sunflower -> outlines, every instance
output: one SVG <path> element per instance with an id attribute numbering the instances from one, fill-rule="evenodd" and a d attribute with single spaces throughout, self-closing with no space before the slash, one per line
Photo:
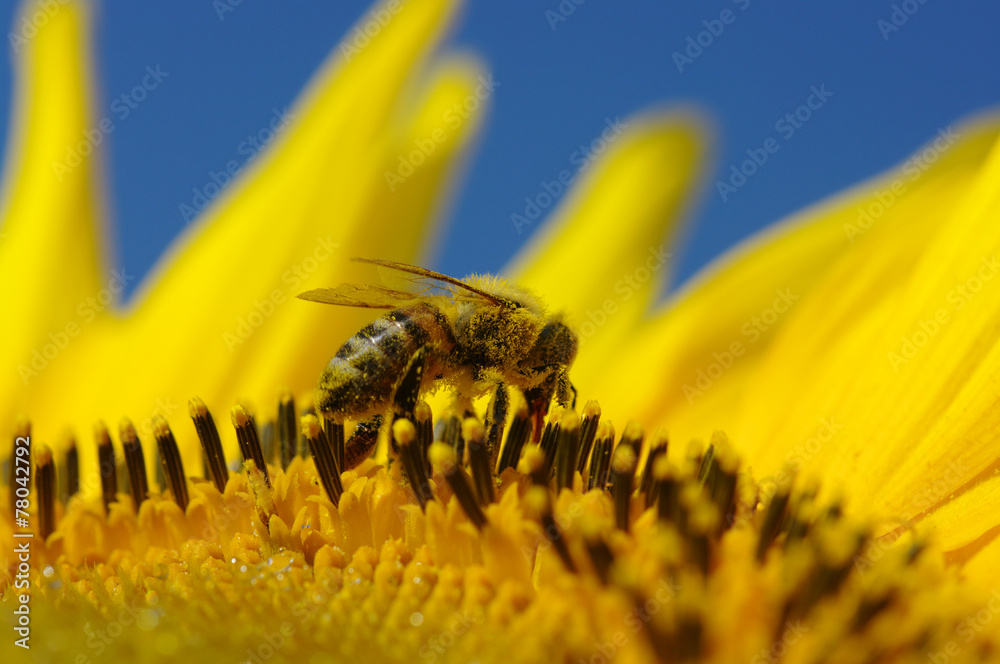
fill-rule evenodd
<path id="1" fill-rule="evenodd" d="M 117 297 L 133 276 L 103 255 L 96 135 L 104 120 L 90 113 L 86 5 L 28 4 L 25 16 L 46 18 L 20 49 L 18 127 L 7 176 L 0 267 L 9 373 L 0 385 L 0 416 L 10 441 L 2 594 L 5 661 L 350 661 L 555 661 L 948 662 L 997 660 L 998 588 L 997 374 L 999 123 L 991 117 L 949 128 L 897 169 L 817 206 L 736 248 L 654 311 L 676 230 L 704 160 L 702 131 L 689 116 L 659 114 L 626 119 L 615 142 L 506 273 L 567 315 L 577 331 L 580 352 L 570 374 L 582 401 L 553 406 L 539 427 L 518 394 L 500 418 L 501 391 L 471 412 L 455 412 L 444 399 L 417 403 L 393 424 L 379 455 L 346 465 L 345 429 L 317 416 L 311 404 L 316 378 L 334 348 L 366 323 L 364 312 L 316 306 L 293 299 L 305 290 L 364 278 L 349 256 L 369 255 L 376 236 L 380 258 L 419 264 L 451 173 L 478 127 L 479 107 L 492 80 L 474 60 L 432 54 L 456 7 L 446 0 L 391 0 L 361 20 L 367 43 L 342 45 L 293 109 L 275 143 L 181 237 L 126 310 Z"/>

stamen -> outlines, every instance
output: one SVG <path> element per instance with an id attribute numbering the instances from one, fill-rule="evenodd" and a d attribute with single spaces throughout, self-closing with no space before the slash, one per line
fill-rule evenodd
<path id="1" fill-rule="evenodd" d="M 65 457 L 65 503 L 79 492 L 79 461 L 77 445 L 74 437 L 70 437 Z"/>
<path id="2" fill-rule="evenodd" d="M 155 458 L 154 463 L 154 468 L 156 485 L 162 493 L 167 486 L 167 483 L 163 468 L 164 461 L 158 447 L 154 451 Z"/>
<path id="3" fill-rule="evenodd" d="M 555 405 L 550 412 L 538 445 L 540 449 L 544 452 L 544 463 L 542 471 L 546 478 L 546 484 L 551 477 L 560 431 L 559 420 L 563 410 L 559 407 Z"/>
<path id="4" fill-rule="evenodd" d="M 739 460 L 729 446 L 728 439 L 723 432 L 716 432 L 713 436 L 713 442 L 709 449 L 715 451 L 711 457 L 704 479 L 704 485 L 711 499 L 723 517 L 719 527 L 732 523 L 736 508 L 735 499 L 739 464 Z"/>
<path id="5" fill-rule="evenodd" d="M 806 539 L 809 534 L 816 519 L 816 509 L 814 505 L 807 503 L 790 510 L 787 523 L 785 536 L 784 547 L 786 551 L 797 542 Z"/>
<path id="6" fill-rule="evenodd" d="M 272 421 L 267 421 L 258 429 L 258 434 L 261 444 L 262 455 L 266 464 L 274 464 L 278 456 L 277 451 L 275 426 Z M 256 424 L 255 418 L 251 414 L 251 420 Z"/>
<path id="7" fill-rule="evenodd" d="M 526 475 L 530 477 L 533 484 L 537 486 L 547 487 L 549 483 L 549 478 L 548 474 L 545 470 L 545 456 L 544 452 L 539 445 L 533 444 L 529 444 L 518 466 L 518 470 L 522 475 Z"/>
<path id="8" fill-rule="evenodd" d="M 526 404 L 520 403 L 509 427 L 497 470 L 498 475 L 508 468 L 516 468 L 520 460 L 522 451 L 532 432 L 532 420 Z"/>
<path id="9" fill-rule="evenodd" d="M 428 404 L 424 401 L 420 401 L 415 408 L 415 414 L 416 440 L 420 449 L 421 465 L 425 473 L 425 476 L 428 480 L 432 474 L 432 470 L 428 455 L 430 447 L 433 441 L 433 414 Z"/>
<path id="10" fill-rule="evenodd" d="M 715 448 L 713 444 L 710 444 L 704 455 L 699 458 L 698 464 L 698 481 L 704 483 L 714 460 Z M 695 449 L 693 445 L 691 449 Z"/>
<path id="11" fill-rule="evenodd" d="M 335 422 L 324 418 L 320 423 L 321 424 L 321 436 L 325 438 L 331 450 L 332 456 L 338 469 L 344 469 L 346 451 L 345 438 L 345 431 L 343 422 Z M 303 436 L 308 445 L 308 439 Z M 322 428 L 323 424 L 326 428 Z"/>
<path id="12" fill-rule="evenodd" d="M 790 620 L 803 618 L 826 596 L 838 590 L 847 576 L 852 571 L 854 557 L 859 554 L 867 540 L 866 534 L 857 532 L 842 521 L 831 524 L 824 524 L 811 542 L 817 554 L 818 561 L 810 575 L 799 589 L 788 598 L 785 608 L 785 616 Z"/>
<path id="13" fill-rule="evenodd" d="M 585 544 L 595 571 L 602 584 L 606 585 L 609 583 L 611 570 L 614 559 L 614 555 L 610 548 L 602 537 L 596 531 L 585 536 Z"/>
<path id="14" fill-rule="evenodd" d="M 115 454 L 106 425 L 102 422 L 98 422 L 94 429 L 95 438 L 98 446 L 98 458 L 102 489 L 102 496 L 105 512 L 109 512 L 110 504 L 116 500 L 117 480 Z"/>
<path id="15" fill-rule="evenodd" d="M 690 527 L 690 518 L 693 509 L 699 506 L 704 498 L 702 486 L 691 478 L 685 478 L 682 474 L 679 491 L 677 528 L 681 535 L 686 538 L 692 534 Z"/>
<path id="16" fill-rule="evenodd" d="M 30 439 L 31 431 L 31 426 L 29 421 L 24 418 L 18 418 L 15 424 L 14 436 L 12 440 L 11 453 L 9 457 L 9 475 L 8 479 L 10 510 L 9 514 L 15 514 L 17 507 L 16 501 L 18 500 L 16 493 L 17 482 L 16 481 L 18 464 L 23 468 L 30 468 L 31 458 L 31 445 L 21 445 L 17 442 L 19 438 Z M 24 459 L 27 465 L 22 465 L 17 463 L 17 458 L 20 456 Z M 25 450 L 24 456 L 18 455 L 18 448 Z"/>
<path id="17" fill-rule="evenodd" d="M 565 410 L 562 415 L 559 426 L 559 436 L 556 453 L 556 480 L 557 491 L 565 488 L 572 489 L 574 476 L 576 471 L 578 451 L 581 435 L 580 417 L 575 411 Z"/>
<path id="18" fill-rule="evenodd" d="M 657 493 L 653 490 L 655 482 L 653 470 L 658 460 L 666 456 L 668 447 L 668 439 L 665 431 L 660 430 L 654 435 L 646 461 L 639 490 L 645 494 L 645 507 L 648 508 L 656 501 Z"/>
<path id="19" fill-rule="evenodd" d="M 119 427 L 123 450 L 128 470 L 129 488 L 135 510 L 137 514 L 141 505 L 149 497 L 147 477 L 143 450 L 135 429 L 130 420 L 123 418 L 120 423 Z"/>
<path id="20" fill-rule="evenodd" d="M 681 475 L 686 478 L 689 477 L 701 478 L 702 471 L 706 468 L 705 463 L 706 454 L 704 451 L 703 444 L 698 440 L 693 440 L 688 443 L 681 469 Z M 715 452 L 711 449 L 707 451 L 707 455 L 711 455 Z"/>
<path id="21" fill-rule="evenodd" d="M 940 574 L 947 574 L 937 560 L 911 565 L 926 545 L 923 540 L 866 553 L 863 547 L 876 545 L 863 527 L 845 517 L 841 502 L 818 499 L 818 484 L 792 492 L 792 473 L 784 473 L 780 483 L 759 485 L 752 480 L 723 434 L 714 434 L 709 448 L 693 442 L 679 469 L 667 461 L 667 436 L 661 431 L 651 438 L 641 474 L 642 427 L 630 421 L 616 447 L 614 429 L 593 401 L 581 414 L 554 406 L 539 434 L 540 445 L 526 444 L 532 429 L 528 407 L 517 408 L 496 466 L 510 495 L 488 508 L 499 492 L 489 445 L 504 432 L 474 418 L 445 420 L 441 431 L 448 442 L 434 442 L 433 412 L 425 402 L 415 402 L 412 417 L 399 415 L 390 430 L 404 475 L 423 510 L 443 484 L 429 469 L 440 471 L 470 523 L 485 532 L 494 514 L 504 533 L 482 533 L 485 559 L 462 538 L 459 568 L 477 588 L 484 566 L 503 575 L 508 567 L 503 555 L 517 555 L 504 534 L 538 532 L 524 518 L 537 522 L 542 533 L 529 538 L 537 547 L 533 554 L 517 537 L 512 542 L 536 558 L 532 578 L 565 595 L 562 605 L 573 611 L 573 597 L 594 596 L 608 617 L 619 619 L 623 611 L 635 611 L 625 622 L 648 634 L 638 649 L 622 646 L 630 657 L 655 656 L 664 661 L 694 662 L 720 653 L 747 652 L 742 646 L 776 644 L 757 657 L 781 659 L 775 647 L 782 642 L 789 660 L 801 661 L 829 647 L 868 662 L 896 654 L 913 658 L 943 647 L 970 606 L 963 601 L 949 609 Z M 230 412 L 245 463 L 256 516 L 250 514 L 254 553 L 273 555 L 288 546 L 294 556 L 307 551 L 298 545 L 299 529 L 321 528 L 322 540 L 345 540 L 356 550 L 367 539 L 365 518 L 376 524 L 401 501 L 398 472 L 371 471 L 356 507 L 322 524 L 298 518 L 291 534 L 287 515 L 302 515 L 315 493 L 302 478 L 275 481 L 280 489 L 281 520 L 270 488 L 266 458 L 253 417 L 241 405 Z M 283 479 L 300 445 L 308 447 L 324 491 L 335 508 L 344 494 L 339 462 L 345 454 L 344 425 L 309 414 L 300 417 L 298 430 L 288 430 L 287 417 L 296 412 L 290 391 L 280 394 L 275 433 Z M 123 419 L 120 431 L 127 472 L 117 473 L 115 448 L 104 424 L 95 425 L 105 511 L 116 498 L 116 483 L 124 482 L 138 512 L 148 493 L 142 444 L 132 424 Z M 39 443 L 34 453 L 37 537 L 50 538 L 57 530 L 57 491 L 64 469 L 56 469 L 52 450 Z M 178 444 L 165 418 L 152 418 L 163 482 L 183 511 L 190 497 Z M 188 404 L 205 453 L 206 472 L 221 492 L 229 476 L 213 420 L 200 399 Z M 747 575 L 748 589 L 772 587 L 774 594 L 761 600 L 768 610 L 734 629 L 725 629 L 733 612 L 718 603 L 742 598 L 724 589 Z M 398 560 L 401 548 L 422 547 L 431 537 L 446 548 L 456 541 L 406 510 L 403 539 L 386 545 L 378 560 Z M 80 484 L 76 443 L 70 438 L 56 446 L 66 448 L 66 496 L 76 493 Z M 94 559 L 122 560 L 134 568 L 133 552 L 98 538 Z M 575 472 L 587 469 L 587 485 L 601 491 L 587 496 L 560 493 L 577 486 Z M 789 631 L 800 622 L 821 628 L 805 640 Z M 404 607 L 406 615 L 434 621 L 431 612 Z M 79 519 L 65 520 L 66 533 L 78 537 Z M 376 547 L 358 554 L 364 565 L 375 562 Z M 66 509 L 73 515 L 90 508 L 76 500 Z M 303 532 L 305 546 L 323 545 L 312 533 Z M 566 509 L 571 521 L 554 517 L 555 505 Z M 378 422 L 370 419 L 362 431 L 377 432 Z M 645 502 L 634 535 L 627 532 Z M 551 548 L 563 565 L 542 557 Z M 989 645 L 971 653 L 989 659 Z M 561 578 L 566 571 L 595 578 Z M 468 450 L 469 469 L 462 468 L 462 451 Z M 362 539 L 344 534 L 361 526 Z M 97 583 L 114 580 L 94 571 Z M 754 548 L 757 564 L 743 559 Z M 861 567 L 877 570 L 861 578 Z M 504 598 L 501 620 L 510 610 Z M 475 592 L 488 603 L 493 595 Z"/>
<path id="22" fill-rule="evenodd" d="M 614 479 L 611 492 L 615 507 L 616 524 L 619 529 L 627 532 L 629 529 L 631 496 L 633 492 L 634 477 L 637 464 L 637 455 L 631 444 L 621 444 L 615 449 L 611 466 Z"/>
<path id="23" fill-rule="evenodd" d="M 676 468 L 668 461 L 666 456 L 660 456 L 656 461 L 653 471 L 657 506 L 658 519 L 671 523 L 677 524 L 680 518 L 679 487 Z"/>
<path id="24" fill-rule="evenodd" d="M 231 419 L 236 431 L 241 454 L 245 462 L 252 462 L 261 473 L 268 488 L 270 488 L 270 481 L 257 430 L 252 418 L 246 408 L 240 404 L 231 408 Z"/>
<path id="25" fill-rule="evenodd" d="M 339 500 L 343 492 L 340 473 L 332 449 L 323 433 L 319 420 L 315 415 L 309 414 L 301 417 L 301 431 L 309 446 L 317 471 L 321 483 L 328 497 L 334 506 L 339 506 Z"/>
<path id="26" fill-rule="evenodd" d="M 688 537 L 689 556 L 703 575 L 707 575 L 709 570 L 710 554 L 710 544 L 712 536 L 719 532 L 719 515 L 717 509 L 710 503 L 701 502 L 691 510 L 688 522 L 689 538 Z"/>
<path id="27" fill-rule="evenodd" d="M 599 424 L 601 415 L 601 409 L 597 401 L 591 400 L 584 406 L 583 413 L 583 420 L 580 430 L 580 448 L 578 453 L 577 470 L 582 476 L 586 469 Z"/>
<path id="28" fill-rule="evenodd" d="M 577 569 L 570 555 L 564 535 L 556 522 L 553 514 L 550 495 L 547 488 L 540 486 L 534 486 L 526 492 L 524 499 L 526 506 L 536 514 L 545 535 L 566 567 L 569 572 L 576 573 Z"/>
<path id="29" fill-rule="evenodd" d="M 284 388 L 279 395 L 279 400 L 277 420 L 277 434 L 280 456 L 280 467 L 285 470 L 297 453 L 298 433 L 296 426 L 296 416 L 294 398 L 289 388 Z"/>
<path id="30" fill-rule="evenodd" d="M 435 442 L 430 449 L 430 456 L 433 466 L 442 473 L 469 519 L 481 531 L 487 522 L 481 507 L 476 501 L 467 476 L 460 466 L 456 450 L 445 442 Z"/>
<path id="31" fill-rule="evenodd" d="M 212 416 L 203 401 L 196 397 L 189 401 L 189 414 L 193 421 L 197 434 L 202 446 L 206 463 L 207 475 L 220 493 L 224 493 L 228 478 L 228 471 L 218 432 Z"/>
<path id="32" fill-rule="evenodd" d="M 51 450 L 44 444 L 38 444 L 36 472 L 36 494 L 38 502 L 38 512 L 39 534 L 43 540 L 47 539 L 55 529 L 56 475 Z"/>
<path id="33" fill-rule="evenodd" d="M 131 495 L 130 481 L 127 464 L 123 454 L 118 456 L 117 453 L 115 457 L 116 467 L 116 472 L 117 484 L 115 492 L 117 497 L 118 494 L 126 494 Z"/>
<path id="34" fill-rule="evenodd" d="M 493 475 L 485 435 L 485 427 L 475 418 L 466 418 L 462 427 L 462 435 L 469 453 L 469 461 L 476 494 L 480 505 L 485 505 L 495 501 Z"/>
<path id="35" fill-rule="evenodd" d="M 297 433 L 298 447 L 298 455 L 303 458 L 310 456 L 307 439 L 300 428 Z M 313 415 L 319 417 L 315 409 L 311 404 L 304 405 L 304 407 L 297 421 L 301 424 L 301 417 L 308 415 Z M 321 424 L 323 423 L 321 419 Z"/>
<path id="36" fill-rule="evenodd" d="M 606 488 L 607 479 L 610 465 L 614 436 L 614 427 L 607 420 L 599 423 L 592 457 L 590 463 L 588 490 L 598 489 L 602 491 Z"/>
<path id="37" fill-rule="evenodd" d="M 392 430 L 394 440 L 399 448 L 405 474 L 422 510 L 433 496 L 428 480 L 428 474 L 425 464 L 424 453 L 418 438 L 418 429 L 412 422 L 404 417 L 394 422 Z"/>
<path id="38" fill-rule="evenodd" d="M 851 632 L 857 634 L 861 633 L 873 618 L 894 603 L 896 598 L 896 589 L 882 590 L 883 594 L 872 597 L 865 597 L 860 604 L 851 625 Z"/>
<path id="39" fill-rule="evenodd" d="M 619 447 L 622 445 L 628 445 L 633 451 L 637 461 L 641 453 L 642 444 L 644 437 L 643 427 L 638 422 L 633 420 L 628 422 L 622 434 L 622 438 L 619 443 Z"/>
<path id="40" fill-rule="evenodd" d="M 461 436 L 461 421 L 455 414 L 450 414 L 445 420 L 440 432 L 441 436 L 440 441 L 452 447 L 456 452 L 458 460 L 461 460 L 464 455 L 464 442 Z"/>
<path id="41" fill-rule="evenodd" d="M 699 608 L 705 604 L 704 596 L 697 582 L 684 580 L 681 585 L 689 592 L 679 594 L 677 601 L 677 624 L 675 642 L 675 651 L 678 662 L 694 662 L 702 659 L 703 649 L 704 629 L 703 622 L 699 614 Z"/>
<path id="42" fill-rule="evenodd" d="M 153 431 L 156 441 L 165 476 L 175 501 L 180 508 L 185 513 L 189 500 L 183 464 L 175 438 L 166 420 L 158 416 L 153 419 Z"/>

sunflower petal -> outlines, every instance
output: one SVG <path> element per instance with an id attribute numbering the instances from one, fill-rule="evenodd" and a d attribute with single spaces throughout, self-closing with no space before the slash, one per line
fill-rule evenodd
<path id="1" fill-rule="evenodd" d="M 27 408 L 25 386 L 37 382 L 38 377 L 90 320 L 81 320 L 79 308 L 101 293 L 104 249 L 98 240 L 100 203 L 97 196 L 98 140 L 107 127 L 94 121 L 89 46 L 89 14 L 85 6 L 75 2 L 60 6 L 31 39 L 14 42 L 17 63 L 13 129 L 5 163 L 3 223 L 0 227 L 0 279 L 9 286 L 0 293 L 0 306 L 11 323 L 4 328 L 4 366 L 17 368 L 17 376 L 11 375 L 0 386 L 0 416 L 9 422 L 14 411 Z M 39 7 L 30 3 L 22 9 L 30 17 Z"/>
<path id="2" fill-rule="evenodd" d="M 811 307 L 801 310 L 778 342 L 819 326 L 819 349 L 811 366 L 802 366 L 776 352 L 763 368 L 788 398 L 779 400 L 783 408 L 761 409 L 761 400 L 753 396 L 743 419 L 756 425 L 739 430 L 755 449 L 769 448 L 772 460 L 813 434 L 817 416 L 836 416 L 842 425 L 835 445 L 821 446 L 802 463 L 806 469 L 844 478 L 859 505 L 911 517 L 929 508 L 915 499 L 923 483 L 941 476 L 953 492 L 997 461 L 1000 352 L 995 336 L 1000 323 L 1000 281 L 991 281 L 999 270 L 1000 231 L 994 222 L 1000 212 L 1000 143 L 975 172 L 956 182 L 955 195 L 926 199 L 904 228 L 853 258 L 855 292 L 836 292 L 833 275 L 816 293 Z M 854 324 L 847 322 L 833 333 L 824 321 L 830 310 L 852 309 Z M 894 269 L 879 271 L 879 264 L 895 263 Z M 914 243 L 912 234 L 926 239 Z"/>
<path id="3" fill-rule="evenodd" d="M 481 72 L 475 62 L 456 58 L 437 66 L 426 84 L 418 85 L 413 75 L 441 35 L 452 2 L 411 2 L 354 58 L 334 58 L 290 115 L 288 127 L 275 127 L 276 139 L 169 252 L 124 317 L 96 321 L 46 373 L 35 394 L 40 402 L 56 403 L 68 383 L 81 395 L 60 414 L 80 432 L 97 417 L 115 421 L 124 413 L 136 416 L 141 437 L 148 438 L 152 419 L 140 420 L 142 414 L 183 417 L 183 404 L 197 392 L 212 408 L 226 408 L 239 398 L 270 405 L 279 386 L 287 385 L 299 393 L 309 394 L 327 357 L 363 320 L 356 312 L 298 302 L 293 296 L 308 287 L 355 279 L 348 256 L 363 254 L 412 261 L 420 248 L 411 235 L 425 233 L 437 209 L 444 180 L 478 126 L 478 113 L 450 130 L 446 139 L 394 193 L 384 177 L 415 139 L 449 108 L 474 94 Z M 377 92 L 367 94 L 367 81 L 380 80 Z M 89 472 L 92 459 L 84 456 L 82 471 Z M 316 354 L 302 352 L 303 346 L 318 349 Z M 374 248 L 370 238 L 383 238 Z"/>
<path id="4" fill-rule="evenodd" d="M 504 270 L 522 284 L 541 293 L 555 310 L 575 313 L 582 349 L 574 369 L 574 381 L 586 392 L 598 393 L 589 378 L 603 363 L 610 344 L 619 343 L 648 310 L 659 289 L 666 283 L 674 239 L 702 166 L 704 141 L 699 126 L 692 120 L 672 115 L 611 122 L 607 127 L 624 126 L 624 133 L 578 184 L 537 238 Z"/>
<path id="5" fill-rule="evenodd" d="M 962 141 L 951 148 L 939 162 L 926 171 L 862 238 L 852 244 L 852 230 L 857 228 L 859 211 L 875 200 L 873 192 L 885 190 L 904 173 L 900 170 L 863 185 L 830 202 L 823 203 L 758 236 L 719 259 L 673 299 L 669 306 L 620 350 L 621 361 L 608 366 L 602 403 L 609 412 L 632 413 L 651 424 L 664 422 L 679 440 L 708 435 L 716 428 L 727 428 L 755 462 L 763 461 L 772 473 L 794 445 L 781 449 L 769 445 L 767 436 L 750 436 L 751 423 L 738 428 L 736 414 L 743 399 L 750 414 L 756 401 L 767 400 L 776 419 L 787 409 L 785 400 L 772 398 L 773 382 L 767 381 L 768 390 L 756 388 L 754 381 L 766 356 L 786 353 L 800 364 L 811 355 L 779 341 L 786 336 L 783 331 L 809 303 L 809 295 L 820 283 L 838 284 L 842 291 L 846 273 L 840 261 L 855 260 L 855 269 L 869 269 L 873 275 L 891 273 L 893 265 L 881 259 L 876 266 L 865 268 L 877 239 L 916 219 L 929 200 L 954 201 L 964 192 L 963 180 L 978 168 L 996 135 L 996 127 L 969 127 Z M 859 313 L 855 310 L 836 309 L 817 296 L 812 306 L 830 314 L 830 324 L 812 317 L 811 326 L 824 325 L 823 334 L 835 334 L 842 320 Z M 930 233 L 933 220 L 907 228 L 902 240 L 913 253 Z M 809 413 L 809 434 L 793 440 L 796 445 L 815 433 L 825 412 Z M 796 344 L 810 344 L 816 330 L 799 330 Z M 781 390 L 796 391 L 798 384 L 781 386 Z M 772 456 L 757 458 L 767 449 Z"/>

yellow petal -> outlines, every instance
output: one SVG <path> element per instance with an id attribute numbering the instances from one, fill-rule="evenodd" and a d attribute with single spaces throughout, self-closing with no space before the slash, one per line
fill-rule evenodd
<path id="1" fill-rule="evenodd" d="M 40 411 L 60 402 L 64 407 L 40 434 L 49 439 L 67 422 L 87 439 L 91 421 L 134 415 L 141 436 L 149 442 L 152 415 L 161 415 L 187 427 L 184 403 L 199 393 L 213 407 L 223 408 L 241 398 L 269 407 L 279 386 L 288 385 L 299 394 L 310 394 L 324 362 L 364 321 L 365 313 L 301 302 L 294 295 L 309 287 L 374 277 L 346 261 L 352 255 L 374 255 L 415 262 L 420 247 L 413 238 L 425 235 L 440 206 L 444 180 L 478 126 L 481 110 L 453 126 L 445 112 L 476 93 L 482 74 L 476 63 L 460 58 L 442 62 L 420 86 L 414 76 L 443 31 L 452 2 L 433 1 L 408 3 L 370 44 L 351 59 L 333 58 L 288 118 L 273 116 L 275 139 L 162 260 L 130 311 L 121 317 L 97 316 L 39 378 L 26 409 Z M 397 190 L 391 191 L 384 173 L 398 167 L 398 158 L 440 125 L 447 133 Z M 92 474 L 92 456 L 83 454 L 82 472 Z M 236 448 L 224 427 L 223 437 L 231 454 Z M 197 450 L 186 450 L 186 461 L 195 464 Z M 70 386 L 79 397 L 67 402 L 64 396 Z M 147 455 L 151 471 L 156 455 Z M 369 91 L 372 79 L 381 83 Z"/>
<path id="2" fill-rule="evenodd" d="M 774 352 L 759 374 L 770 376 L 782 407 L 763 408 L 759 395 L 750 396 L 743 420 L 752 424 L 736 431 L 754 450 L 768 448 L 773 468 L 774 458 L 815 434 L 817 417 L 834 416 L 842 423 L 834 444 L 822 445 L 802 461 L 804 467 L 842 479 L 862 508 L 910 517 L 926 508 L 914 499 L 922 484 L 947 472 L 951 489 L 958 488 L 997 459 L 996 413 L 1000 351 L 995 340 L 1000 317 L 1000 280 L 991 281 L 1000 268 L 995 255 L 1000 249 L 1000 232 L 994 223 L 1000 208 L 1000 149 L 996 146 L 978 170 L 955 182 L 954 194 L 919 199 L 919 207 L 899 230 L 872 243 L 832 273 L 803 306 L 776 342 L 789 348 L 809 330 L 816 330 L 810 344 L 818 344 L 809 364 Z M 848 311 L 835 330 L 828 312 Z M 849 272 L 854 286 L 839 291 Z M 905 196 L 892 210 L 914 203 Z"/>
<path id="3" fill-rule="evenodd" d="M 673 115 L 608 120 L 602 137 L 611 143 L 607 153 L 597 160 L 593 170 L 585 174 L 536 239 L 504 270 L 520 283 L 542 294 L 554 311 L 572 312 L 581 339 L 581 350 L 573 372 L 574 383 L 588 399 L 604 394 L 593 377 L 606 362 L 607 352 L 619 352 L 617 346 L 647 310 L 669 273 L 672 244 L 703 163 L 702 134 L 694 120 Z"/>
<path id="4" fill-rule="evenodd" d="M 774 411 L 785 411 L 783 401 L 771 399 L 771 389 L 779 389 L 770 382 L 755 384 L 751 378 L 765 373 L 758 367 L 769 354 L 798 353 L 795 346 L 779 342 L 785 328 L 807 304 L 806 296 L 824 280 L 837 283 L 832 271 L 845 256 L 856 256 L 900 224 L 909 223 L 930 199 L 955 200 L 961 193 L 963 179 L 978 168 L 997 132 L 989 127 L 970 127 L 962 140 L 910 186 L 907 195 L 888 208 L 868 231 L 852 245 L 849 238 L 858 223 L 859 208 L 873 202 L 873 193 L 887 188 L 903 173 L 899 170 L 860 186 L 830 202 L 820 204 L 755 237 L 715 262 L 680 292 L 656 319 L 643 326 L 620 353 L 621 361 L 608 364 L 602 405 L 612 414 L 629 414 L 651 424 L 664 423 L 681 443 L 693 436 L 707 437 L 715 428 L 726 428 L 755 465 L 768 444 L 744 441 L 743 429 L 736 429 L 739 402 L 767 399 Z M 831 335 L 837 324 L 848 312 L 836 310 L 817 297 L 816 306 L 831 316 Z M 933 220 L 925 220 L 924 226 L 909 228 L 902 241 L 917 246 L 921 227 L 926 238 Z M 814 332 L 800 330 L 796 342 L 809 346 Z M 812 436 L 825 412 L 811 414 Z M 799 386 L 779 384 L 780 389 L 795 391 Z M 773 454 L 782 461 L 788 448 Z M 841 290 L 851 286 L 840 278 Z M 771 458 L 770 472 L 778 465 Z M 879 270 L 891 269 L 882 262 Z M 813 319 L 813 326 L 824 324 Z"/>
<path id="5" fill-rule="evenodd" d="M 13 126 L 5 162 L 3 214 L 0 230 L 0 278 L 6 286 L 0 294 L 0 305 L 7 318 L 3 340 L 3 364 L 9 372 L 0 386 L 0 418 L 10 423 L 13 414 L 28 407 L 26 395 L 38 382 L 38 376 L 82 330 L 78 309 L 89 297 L 96 297 L 108 276 L 102 275 L 102 251 L 98 238 L 100 204 L 95 173 L 100 169 L 98 138 L 108 130 L 94 121 L 88 33 L 89 12 L 76 2 L 59 6 L 32 38 L 14 43 L 17 66 Z M 39 7 L 28 2 L 22 13 L 29 18 Z"/>

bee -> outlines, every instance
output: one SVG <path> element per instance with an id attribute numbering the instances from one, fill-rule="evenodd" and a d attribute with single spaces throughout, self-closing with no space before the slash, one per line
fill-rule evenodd
<path id="1" fill-rule="evenodd" d="M 347 418 L 358 423 L 345 448 L 345 469 L 354 468 L 374 450 L 385 415 L 411 416 L 421 393 L 444 385 L 454 389 L 458 404 L 470 412 L 472 399 L 493 391 L 490 418 L 502 426 L 507 413 L 507 386 L 519 389 L 524 396 L 534 423 L 536 441 L 543 419 L 553 398 L 563 406 L 576 398 L 567 373 L 577 354 L 578 338 L 560 316 L 549 317 L 540 301 L 526 290 L 494 275 L 473 275 L 461 280 L 417 266 L 384 260 L 355 258 L 351 260 L 377 265 L 384 281 L 410 288 L 416 283 L 424 287 L 417 293 L 381 285 L 344 283 L 336 287 L 310 290 L 298 295 L 302 299 L 334 305 L 392 310 L 357 332 L 341 347 L 322 372 L 316 394 L 316 406 L 325 418 L 341 425 Z"/>

